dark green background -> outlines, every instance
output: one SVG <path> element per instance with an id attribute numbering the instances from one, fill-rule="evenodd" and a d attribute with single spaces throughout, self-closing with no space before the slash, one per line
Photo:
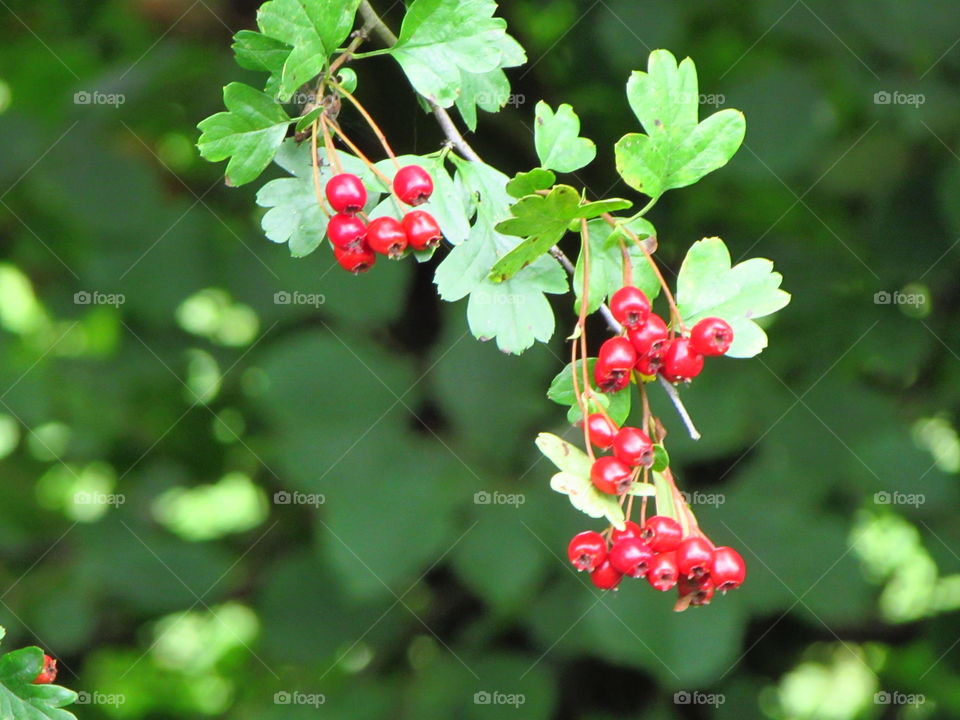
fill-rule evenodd
<path id="1" fill-rule="evenodd" d="M 0 447 L 4 452 L 0 509 L 0 621 L 8 630 L 5 647 L 36 642 L 60 658 L 63 684 L 94 694 L 80 717 L 389 718 L 915 718 L 960 716 L 956 609 L 960 606 L 960 527 L 956 522 L 960 445 L 953 427 L 960 388 L 958 304 L 960 22 L 953 2 L 583 2 L 510 0 L 502 10 L 531 60 L 512 73 L 518 105 L 483 118 L 473 142 L 485 159 L 509 174 L 535 164 L 529 128 L 536 99 L 574 104 L 601 153 L 580 178 L 594 194 L 634 194 L 615 182 L 611 143 L 636 125 L 623 96 L 625 80 L 657 46 L 697 60 L 702 90 L 747 113 L 747 142 L 729 166 L 690 189 L 672 192 L 653 210 L 665 265 L 675 270 L 691 241 L 721 235 L 738 257 L 772 257 L 794 299 L 769 327 L 772 346 L 754 361 L 714 361 L 684 396 L 705 438 L 694 445 L 659 398 L 677 471 L 684 487 L 722 495 L 724 504 L 696 508 L 707 533 L 741 549 L 750 567 L 747 585 L 706 608 L 674 616 L 670 598 L 635 584 L 600 599 L 562 560 L 568 536 L 589 524 L 546 487 L 551 471 L 532 446 L 536 431 L 569 431 L 544 393 L 565 352 L 560 341 L 574 318 L 564 298 L 556 301 L 559 331 L 553 343 L 512 359 L 466 335 L 464 304 L 444 305 L 432 293 L 432 266 L 382 263 L 360 280 L 336 270 L 326 249 L 298 261 L 260 235 L 253 186 L 231 191 L 195 152 L 196 122 L 221 108 L 221 85 L 244 77 L 228 51 L 230 32 L 252 26 L 256 2 L 176 0 L 4 2 L 0 51 L 0 239 Z M 359 93 L 402 151 L 430 152 L 443 140 L 388 58 L 358 62 Z M 78 506 L 75 492 L 122 493 L 122 507 Z M 524 494 L 521 508 L 475 504 L 478 491 Z M 477 691 L 524 694 L 521 708 L 474 703 Z M 77 91 L 124 94 L 120 107 L 74 104 Z M 274 492 L 323 493 L 322 506 L 273 504 Z M 323 294 L 320 307 L 274 304 L 277 291 Z M 120 307 L 76 304 L 77 291 L 124 294 Z M 320 708 L 274 703 L 275 692 L 323 694 Z M 723 695 L 720 707 L 674 703 L 676 691 Z M 875 103 L 879 91 L 924 94 L 922 105 Z M 916 708 L 874 702 L 879 691 L 924 697 Z M 876 304 L 875 292 L 918 294 L 920 305 Z M 877 492 L 923 495 L 913 504 L 877 502 Z M 373 138 L 348 111 L 342 119 L 370 148 Z"/>

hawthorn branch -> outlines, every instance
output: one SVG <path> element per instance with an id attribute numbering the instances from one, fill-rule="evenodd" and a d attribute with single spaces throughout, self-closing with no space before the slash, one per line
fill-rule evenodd
<path id="1" fill-rule="evenodd" d="M 482 162 L 481 158 L 464 137 L 447 111 L 430 98 L 424 97 L 441 129 L 451 145 L 466 159 L 475 162 Z M 362 0 L 359 8 L 359 12 L 364 21 L 364 28 L 379 37 L 382 42 L 388 46 L 395 45 L 398 39 L 396 35 L 386 24 L 368 0 Z M 661 382 L 687 429 L 692 439 L 699 440 L 701 436 L 693 423 L 674 386 L 660 377 Z M 549 252 L 572 277 L 575 272 L 575 267 L 571 260 L 558 246 L 554 245 Z M 606 303 L 602 303 L 599 309 L 611 330 L 618 335 L 623 329 L 613 315 Z"/>

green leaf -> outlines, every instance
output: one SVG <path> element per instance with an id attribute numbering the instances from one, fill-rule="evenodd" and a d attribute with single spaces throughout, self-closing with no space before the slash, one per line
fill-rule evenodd
<path id="1" fill-rule="evenodd" d="M 202 133 L 197 144 L 202 157 L 215 162 L 230 158 L 225 173 L 227 185 L 238 186 L 256 179 L 270 163 L 282 141 L 291 120 L 281 106 L 271 97 L 244 84 L 235 82 L 225 86 L 223 94 L 227 112 L 220 112 L 202 121 L 198 126 Z"/>
<path id="2" fill-rule="evenodd" d="M 460 92 L 456 99 L 455 104 L 468 128 L 472 131 L 476 131 L 477 121 L 477 107 L 491 113 L 497 112 L 511 102 L 517 103 L 522 102 L 522 97 L 516 97 L 511 94 L 511 85 L 502 68 L 515 67 L 526 63 L 526 53 L 517 41 L 505 33 L 499 40 L 502 57 L 499 68 L 485 73 L 470 72 L 461 68 L 460 73 Z"/>
<path id="3" fill-rule="evenodd" d="M 588 313 L 594 313 L 605 300 L 624 285 L 623 256 L 619 243 L 609 241 L 613 228 L 603 220 L 594 220 L 588 224 L 590 243 L 590 268 Z M 633 272 L 633 283 L 646 293 L 647 297 L 652 301 L 659 295 L 660 289 L 659 281 L 645 257 L 643 251 L 633 242 L 625 238 Z M 579 311 L 579 305 L 582 292 L 585 258 L 581 247 L 572 283 L 576 298 L 575 310 Z M 648 231 L 654 232 L 651 224 Z"/>
<path id="4" fill-rule="evenodd" d="M 284 64 L 289 56 L 292 48 L 284 42 L 252 30 L 242 30 L 234 35 L 233 47 L 237 64 L 246 69 L 266 72 L 270 74 L 263 91 L 275 97 L 279 92 L 282 72 Z"/>
<path id="5" fill-rule="evenodd" d="M 0 717 L 11 720 L 76 720 L 76 715 L 61 708 L 77 701 L 77 694 L 69 689 L 53 684 L 35 685 L 31 682 L 42 669 L 44 651 L 37 647 L 29 647 L 7 653 L 0 657 Z"/>
<path id="6" fill-rule="evenodd" d="M 592 140 L 578 136 L 580 129 L 580 120 L 569 104 L 561 104 L 555 114 L 546 102 L 541 101 L 536 105 L 535 128 L 535 145 L 542 167 L 560 172 L 568 173 L 579 169 L 592 162 L 596 155 L 596 146 Z"/>
<path id="7" fill-rule="evenodd" d="M 496 229 L 502 233 L 526 238 L 523 242 L 499 260 L 490 271 L 490 279 L 496 282 L 503 282 L 548 252 L 566 233 L 571 222 L 578 219 L 595 217 L 612 209 L 616 210 L 631 206 L 630 201 L 617 199 L 581 204 L 581 195 L 573 188 L 566 185 L 554 186 L 548 195 L 530 195 L 519 200 L 511 208 L 514 217 L 498 224 Z"/>
<path id="8" fill-rule="evenodd" d="M 352 29 L 360 0 L 271 0 L 262 5 L 257 15 L 258 25 L 263 33 L 290 46 L 291 50 L 282 67 L 278 94 L 281 100 L 287 101 L 299 87 L 320 73 L 324 68 L 329 58 Z"/>
<path id="9" fill-rule="evenodd" d="M 605 518 L 619 530 L 623 530 L 625 526 L 625 518 L 616 496 L 602 493 L 594 486 L 589 476 L 576 475 L 564 472 L 560 472 L 553 475 L 550 482 L 551 490 L 567 495 L 572 506 L 592 518 Z"/>
<path id="10" fill-rule="evenodd" d="M 738 358 L 754 357 L 767 346 L 767 336 L 754 320 L 772 314 L 786 306 L 790 300 L 790 294 L 780 289 L 782 274 L 773 271 L 773 262 L 762 258 L 750 259 L 732 267 L 729 250 L 720 238 L 707 238 L 694 243 L 683 261 L 677 281 L 677 303 L 685 325 L 691 327 L 705 317 L 719 317 L 728 322 L 734 330 L 734 341 L 726 356 Z"/>
<path id="11" fill-rule="evenodd" d="M 647 134 L 632 133 L 624 136 L 615 146 L 617 171 L 631 187 L 653 198 L 657 198 L 668 190 L 691 185 L 707 174 L 725 165 L 741 145 L 745 134 L 745 119 L 740 111 L 728 109 L 715 113 L 697 125 L 699 95 L 695 67 L 688 57 L 678 66 L 673 55 L 665 50 L 657 50 L 650 54 L 647 72 L 635 71 L 627 84 L 628 101 Z"/>
<path id="12" fill-rule="evenodd" d="M 487 276 L 498 258 L 513 249 L 521 241 L 495 230 L 497 224 L 508 217 L 511 200 L 505 189 L 509 178 L 488 165 L 463 160 L 450 156 L 457 168 L 456 181 L 473 200 L 476 212 L 468 239 L 453 249 L 436 271 L 435 279 L 440 295 L 445 301 L 452 302 L 470 295 L 467 316 L 471 332 L 480 339 L 496 338 L 498 347 L 505 352 L 519 354 L 537 341 L 546 342 L 552 335 L 555 328 L 554 314 L 544 293 L 565 293 L 569 288 L 564 270 L 552 258 L 542 257 L 518 273 L 507 282 L 493 283 Z"/>
<path id="13" fill-rule="evenodd" d="M 539 450 L 560 470 L 574 475 L 589 476 L 592 464 L 588 455 L 579 448 L 551 433 L 540 433 L 535 442 Z"/>
<path id="14" fill-rule="evenodd" d="M 278 151 L 274 161 L 293 177 L 275 179 L 267 183 L 258 191 L 256 201 L 259 206 L 269 208 L 261 220 L 261 226 L 269 240 L 276 243 L 287 243 L 291 254 L 295 257 L 303 257 L 313 252 L 323 241 L 328 221 L 317 203 L 309 143 L 297 144 L 292 138 L 284 142 Z M 364 163 L 353 156 L 340 152 L 337 156 L 345 171 L 359 175 L 368 187 L 369 203 L 375 203 L 380 194 L 375 191 L 379 186 Z M 330 164 L 325 163 L 320 166 L 320 183 L 322 188 L 333 174 Z"/>
<path id="15" fill-rule="evenodd" d="M 497 7 L 495 0 L 414 0 L 404 18 L 398 40 L 391 51 L 417 92 L 444 107 L 450 107 L 461 94 L 463 82 L 462 72 L 477 74 L 491 73 L 517 60 L 516 48 L 506 40 L 506 20 L 493 17 Z M 471 88 L 472 99 L 476 105 L 476 90 Z"/>
<path id="16" fill-rule="evenodd" d="M 669 467 L 670 461 L 669 455 L 666 449 L 663 445 L 658 443 L 654 445 L 654 461 L 651 469 L 655 472 L 662 472 Z"/>
<path id="17" fill-rule="evenodd" d="M 552 187 L 556 181 L 556 176 L 552 171 L 541 168 L 536 168 L 526 172 L 521 172 L 508 182 L 506 190 L 511 196 L 518 199 L 535 193 L 541 190 L 546 190 Z"/>
<path id="18" fill-rule="evenodd" d="M 639 480 L 633 483 L 632 487 L 626 492 L 630 495 L 644 497 L 656 497 L 656 487 L 651 483 L 645 483 Z"/>
<path id="19" fill-rule="evenodd" d="M 656 491 L 656 502 L 657 514 L 673 518 L 685 526 L 686 523 L 685 518 L 681 519 L 678 515 L 671 486 L 664 477 L 661 472 L 656 471 L 652 473 L 653 477 L 653 481 Z"/>
<path id="20" fill-rule="evenodd" d="M 564 368 L 552 381 L 547 393 L 549 399 L 559 404 L 569 406 L 568 419 L 571 424 L 579 422 L 582 417 L 574 390 L 571 369 L 569 362 Z M 593 370 L 596 363 L 596 358 L 588 358 L 587 363 L 588 378 L 591 386 L 600 398 L 607 400 L 606 411 L 614 422 L 621 426 L 630 414 L 631 400 L 631 391 L 629 387 L 615 393 L 610 394 L 600 393 L 593 377 Z M 583 360 L 577 360 L 577 379 L 582 386 L 582 366 Z"/>

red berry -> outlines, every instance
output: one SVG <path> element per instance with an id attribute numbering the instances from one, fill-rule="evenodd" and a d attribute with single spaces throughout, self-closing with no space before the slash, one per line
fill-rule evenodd
<path id="1" fill-rule="evenodd" d="M 713 549 L 712 544 L 702 537 L 692 536 L 683 540 L 676 548 L 676 558 L 678 570 L 683 574 L 695 579 L 709 575 L 713 567 Z"/>
<path id="2" fill-rule="evenodd" d="M 702 371 L 704 363 L 704 357 L 691 348 L 689 339 L 682 337 L 678 337 L 668 341 L 663 354 L 663 366 L 660 373 L 670 382 L 688 381 L 697 376 Z"/>
<path id="3" fill-rule="evenodd" d="M 630 374 L 637 360 L 636 352 L 629 340 L 623 337 L 613 337 L 605 341 L 600 347 L 596 364 L 594 368 L 594 380 L 602 392 L 615 392 L 624 388 L 629 384 Z"/>
<path id="4" fill-rule="evenodd" d="M 694 350 L 702 355 L 711 356 L 717 356 L 724 355 L 729 349 L 733 341 L 733 330 L 727 322 L 719 318 L 711 317 L 697 322 L 691 332 L 690 341 Z"/>
<path id="5" fill-rule="evenodd" d="M 568 546 L 568 557 L 571 563 L 580 571 L 592 571 L 601 565 L 607 558 L 607 550 L 606 541 L 599 533 L 592 531 L 584 531 L 574 536 Z"/>
<path id="6" fill-rule="evenodd" d="M 629 466 L 612 456 L 603 456 L 596 459 L 591 468 L 591 479 L 595 487 L 603 493 L 614 495 L 622 493 L 629 489 L 632 479 L 632 470 Z"/>
<path id="7" fill-rule="evenodd" d="M 744 561 L 738 552 L 726 545 L 715 549 L 713 553 L 713 568 L 711 572 L 711 579 L 715 587 L 723 592 L 739 587 L 745 579 L 746 569 Z"/>
<path id="8" fill-rule="evenodd" d="M 415 210 L 406 214 L 402 220 L 402 227 L 408 239 L 410 247 L 416 250 L 422 250 L 439 245 L 443 238 L 443 234 L 435 218 L 425 211 Z"/>
<path id="9" fill-rule="evenodd" d="M 650 313 L 651 307 L 650 302 L 643 291 L 635 287 L 625 286 L 614 293 L 610 300 L 610 309 L 616 320 L 626 328 L 637 328 L 645 323 Z"/>
<path id="10" fill-rule="evenodd" d="M 359 274 L 368 271 L 376 263 L 376 257 L 375 253 L 363 244 L 344 249 L 338 247 L 334 247 L 334 255 L 340 266 L 346 270 L 355 274 Z"/>
<path id="11" fill-rule="evenodd" d="M 56 660 L 47 654 L 44 654 L 42 668 L 36 677 L 32 681 L 33 684 L 47 684 L 51 683 L 56 679 L 57 671 Z"/>
<path id="12" fill-rule="evenodd" d="M 618 430 L 615 424 L 606 416 L 601 413 L 593 413 L 587 417 L 587 425 L 588 433 L 591 444 L 600 449 L 608 449 L 612 446 L 614 438 Z"/>
<path id="13" fill-rule="evenodd" d="M 354 174 L 344 173 L 332 177 L 326 184 L 326 196 L 334 212 L 352 215 L 362 210 L 367 200 L 367 192 L 361 179 Z"/>
<path id="14" fill-rule="evenodd" d="M 661 553 L 675 550 L 682 539 L 682 529 L 678 522 L 667 516 L 657 516 L 649 517 L 644 526 L 641 536 L 655 552 Z"/>
<path id="15" fill-rule="evenodd" d="M 614 544 L 609 555 L 609 559 L 614 568 L 620 572 L 635 578 L 644 577 L 654 556 L 653 552 L 646 543 L 636 537 L 622 539 Z"/>
<path id="16" fill-rule="evenodd" d="M 394 192 L 401 201 L 412 206 L 420 205 L 429 199 L 434 189 L 434 183 L 428 172 L 418 165 L 410 165 L 400 169 L 395 176 L 393 182 Z"/>
<path id="17" fill-rule="evenodd" d="M 685 577 L 681 577 L 678 584 L 678 593 L 680 598 L 688 601 L 688 605 L 693 606 L 700 606 L 709 605 L 715 593 L 715 587 L 710 578 L 705 578 L 700 580 L 696 580 Z"/>
<path id="18" fill-rule="evenodd" d="M 367 229 L 362 220 L 354 216 L 338 213 L 330 218 L 327 228 L 327 235 L 332 244 L 338 248 L 345 249 L 359 246 L 365 238 Z"/>
<path id="19" fill-rule="evenodd" d="M 674 552 L 664 552 L 654 556 L 650 562 L 647 574 L 647 579 L 651 586 L 660 591 L 666 591 L 674 587 L 677 583 L 679 575 Z"/>
<path id="20" fill-rule="evenodd" d="M 387 216 L 372 219 L 367 227 L 367 243 L 371 249 L 378 253 L 385 254 L 392 258 L 399 258 L 407 248 L 408 240 L 401 223 L 394 218 Z"/>
<path id="21" fill-rule="evenodd" d="M 652 442 L 648 435 L 638 428 L 630 427 L 624 427 L 616 435 L 613 442 L 613 450 L 616 457 L 627 465 L 648 467 L 653 464 L 654 455 Z"/>
<path id="22" fill-rule="evenodd" d="M 662 370 L 663 364 L 662 347 L 658 347 L 648 354 L 641 357 L 635 365 L 635 370 L 642 375 L 647 376 L 654 376 Z"/>
<path id="23" fill-rule="evenodd" d="M 623 539 L 635 537 L 640 539 L 642 530 L 637 523 L 630 521 L 625 521 L 625 529 L 621 531 L 614 528 L 611 534 L 611 542 L 615 544 Z"/>
<path id="24" fill-rule="evenodd" d="M 622 579 L 623 574 L 614 568 L 609 561 L 604 561 L 599 567 L 591 572 L 590 576 L 591 580 L 596 587 L 603 590 L 610 590 L 615 589 Z"/>
<path id="25" fill-rule="evenodd" d="M 667 340 L 669 333 L 665 322 L 658 315 L 651 313 L 647 318 L 645 323 L 640 327 L 628 330 L 628 336 L 635 349 L 638 356 L 645 356 L 658 349 Z"/>

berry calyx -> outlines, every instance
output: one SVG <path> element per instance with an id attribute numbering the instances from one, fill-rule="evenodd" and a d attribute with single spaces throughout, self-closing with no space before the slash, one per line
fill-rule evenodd
<path id="1" fill-rule="evenodd" d="M 616 435 L 613 442 L 613 450 L 616 457 L 624 463 L 631 466 L 641 466 L 648 467 L 653 464 L 654 456 L 653 443 L 647 434 L 638 428 L 630 427 L 624 427 Z"/>
<path id="2" fill-rule="evenodd" d="M 632 470 L 629 466 L 612 456 L 603 456 L 596 459 L 591 468 L 591 479 L 595 487 L 603 493 L 614 495 L 620 494 L 628 490 L 632 482 Z"/>
<path id="3" fill-rule="evenodd" d="M 336 248 L 347 249 L 360 245 L 366 236 L 367 228 L 360 218 L 350 215 L 339 213 L 330 218 L 327 228 L 327 235 L 330 241 Z"/>
<path id="4" fill-rule="evenodd" d="M 676 548 L 676 560 L 678 569 L 680 573 L 695 579 L 701 578 L 710 574 L 713 568 L 714 561 L 713 556 L 713 547 L 705 538 L 694 536 L 683 540 Z"/>
<path id="5" fill-rule="evenodd" d="M 409 242 L 410 247 L 415 250 L 423 250 L 439 245 L 443 238 L 443 234 L 435 218 L 425 211 L 415 210 L 406 214 L 402 220 L 401 224 Z"/>
<path id="6" fill-rule="evenodd" d="M 624 337 L 613 337 L 605 341 L 600 347 L 596 364 L 594 368 L 594 380 L 602 392 L 615 392 L 624 388 L 629 384 L 630 373 L 637 361 L 636 351 L 630 341 Z"/>
<path id="7" fill-rule="evenodd" d="M 663 366 L 660 371 L 664 378 L 673 383 L 690 380 L 700 374 L 704 365 L 704 357 L 693 349 L 688 338 L 678 337 L 668 341 L 663 353 Z"/>
<path id="8" fill-rule="evenodd" d="M 413 206 L 420 205 L 429 199 L 434 189 L 434 183 L 428 172 L 422 167 L 415 165 L 410 165 L 400 169 L 395 176 L 393 182 L 393 189 L 398 198 L 406 204 Z"/>
<path id="9" fill-rule="evenodd" d="M 654 553 L 645 542 L 636 537 L 629 537 L 616 542 L 609 553 L 609 559 L 614 568 L 620 572 L 635 578 L 644 577 L 648 572 L 650 563 L 654 557 Z"/>
<path id="10" fill-rule="evenodd" d="M 628 337 L 633 345 L 638 356 L 642 357 L 653 353 L 660 349 L 667 339 L 669 334 L 667 326 L 663 319 L 658 315 L 651 313 L 647 318 L 644 324 L 636 328 L 628 330 Z"/>
<path id="11" fill-rule="evenodd" d="M 647 376 L 655 376 L 662 370 L 663 366 L 662 348 L 658 347 L 657 349 L 644 356 L 640 357 L 635 366 L 635 370 L 642 375 Z"/>
<path id="12" fill-rule="evenodd" d="M 367 271 L 372 268 L 376 261 L 376 254 L 362 243 L 351 247 L 345 248 L 334 247 L 334 256 L 339 265 L 344 269 L 355 274 L 359 274 Z"/>
<path id="13" fill-rule="evenodd" d="M 584 531 L 574 536 L 568 546 L 568 559 L 578 571 L 592 571 L 598 568 L 607 558 L 607 548 L 605 540 L 599 533 L 592 531 Z"/>
<path id="14" fill-rule="evenodd" d="M 32 681 L 33 684 L 50 684 L 56 679 L 57 673 L 57 669 L 56 660 L 47 654 L 43 654 L 43 664 L 41 669 L 37 676 Z"/>
<path id="15" fill-rule="evenodd" d="M 328 201 L 335 212 L 352 215 L 362 210 L 367 201 L 367 192 L 362 180 L 357 176 L 346 172 L 333 177 L 327 182 L 325 192 Z"/>
<path id="16" fill-rule="evenodd" d="M 638 328 L 645 323 L 650 313 L 651 308 L 650 301 L 642 290 L 631 286 L 625 286 L 616 291 L 610 298 L 610 309 L 615 319 L 626 328 Z"/>
<path id="17" fill-rule="evenodd" d="M 672 589 L 678 582 L 679 575 L 674 552 L 664 552 L 654 556 L 650 562 L 646 578 L 653 588 L 662 592 Z"/>
<path id="18" fill-rule="evenodd" d="M 720 356 L 725 354 L 729 349 L 733 341 L 733 330 L 727 322 L 719 318 L 711 317 L 697 322 L 691 331 L 690 338 L 691 345 L 696 352 L 706 356 Z"/>
<path id="19" fill-rule="evenodd" d="M 715 549 L 713 553 L 713 568 L 711 572 L 711 579 L 715 587 L 723 593 L 736 588 L 740 586 L 746 577 L 746 568 L 744 560 L 736 550 L 726 546 L 722 546 Z"/>
<path id="20" fill-rule="evenodd" d="M 623 574 L 614 568 L 608 559 L 602 563 L 598 568 L 591 572 L 590 576 L 591 580 L 596 587 L 602 590 L 611 590 L 616 588 L 622 579 Z"/>
<path id="21" fill-rule="evenodd" d="M 640 535 L 655 552 L 662 553 L 675 550 L 681 541 L 683 532 L 681 527 L 677 521 L 670 517 L 657 515 L 648 518 Z"/>
<path id="22" fill-rule="evenodd" d="M 400 222 L 393 217 L 385 216 L 371 220 L 367 228 L 366 242 L 372 250 L 378 253 L 387 255 L 391 258 L 399 258 L 405 250 L 408 244 L 408 239 Z"/>
<path id="23" fill-rule="evenodd" d="M 681 601 L 688 606 L 700 606 L 709 605 L 715 593 L 715 587 L 710 578 L 698 580 L 691 579 L 687 577 L 681 577 L 678 583 L 678 594 Z"/>
<path id="24" fill-rule="evenodd" d="M 626 521 L 624 530 L 613 529 L 611 535 L 611 541 L 614 545 L 622 539 L 631 538 L 641 538 L 642 529 L 638 524 L 632 521 Z"/>
<path id="25" fill-rule="evenodd" d="M 588 434 L 591 444 L 600 449 L 609 449 L 613 444 L 614 438 L 618 431 L 616 425 L 606 416 L 601 413 L 593 413 L 587 417 L 587 426 Z"/>

